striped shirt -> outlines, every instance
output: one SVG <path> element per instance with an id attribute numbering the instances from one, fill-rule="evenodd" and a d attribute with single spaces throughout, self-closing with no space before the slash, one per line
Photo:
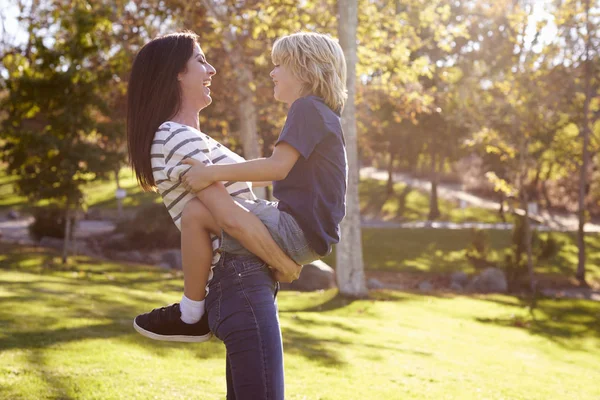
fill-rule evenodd
<path id="1" fill-rule="evenodd" d="M 171 121 L 167 121 L 160 125 L 155 134 L 151 149 L 151 164 L 155 183 L 166 207 L 178 229 L 181 230 L 181 218 L 184 207 L 195 195 L 186 190 L 181 181 L 181 177 L 189 170 L 190 166 L 181 162 L 185 159 L 192 158 L 200 161 L 206 165 L 217 164 L 229 164 L 242 162 L 246 160 L 210 137 L 194 128 Z M 223 182 L 226 189 L 231 196 L 254 200 L 255 196 L 251 189 L 251 184 L 247 182 Z M 213 250 L 220 248 L 220 239 L 212 234 Z M 218 261 L 220 255 L 214 251 L 213 265 Z"/>

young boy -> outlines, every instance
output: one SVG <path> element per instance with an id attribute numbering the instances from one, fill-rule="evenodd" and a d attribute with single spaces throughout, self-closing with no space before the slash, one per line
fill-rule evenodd
<path id="1" fill-rule="evenodd" d="M 306 264 L 328 254 L 340 238 L 339 225 L 345 214 L 345 199 L 347 172 L 347 162 L 340 117 L 346 98 L 346 65 L 342 49 L 337 42 L 325 35 L 314 33 L 297 33 L 278 39 L 273 46 L 272 59 L 275 66 L 271 74 L 274 84 L 274 96 L 276 100 L 284 102 L 289 106 L 287 118 L 271 157 L 234 163 L 224 164 L 214 161 L 208 165 L 191 158 L 185 159 L 181 163 L 193 166 L 181 176 L 182 183 L 191 193 L 196 193 L 215 182 L 258 182 L 273 181 L 273 194 L 280 201 L 276 203 L 248 198 L 233 197 L 237 203 L 260 218 L 277 244 L 299 265 Z M 236 254 L 248 254 L 247 250 L 228 234 L 224 232 L 220 251 Z M 156 334 L 146 336 L 159 340 L 173 340 Z M 141 331 L 152 332 L 154 327 L 146 325 Z M 186 278 L 186 286 L 195 284 Z M 207 268 L 201 272 L 208 275 L 211 271 Z"/>

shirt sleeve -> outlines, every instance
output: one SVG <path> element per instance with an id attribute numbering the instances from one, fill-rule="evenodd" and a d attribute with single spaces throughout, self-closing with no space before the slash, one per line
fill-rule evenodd
<path id="1" fill-rule="evenodd" d="M 293 103 L 290 109 L 284 126 L 276 143 L 276 145 L 282 142 L 286 142 L 297 150 L 305 159 L 309 158 L 317 145 L 324 139 L 328 132 L 323 123 L 322 118 L 312 101 L 308 99 L 302 98 Z"/>
<path id="2" fill-rule="evenodd" d="M 186 164 L 182 164 L 183 160 L 190 158 L 200 161 L 206 165 L 211 164 L 210 157 L 210 150 L 205 138 L 189 129 L 184 128 L 180 128 L 166 138 L 163 147 L 165 166 L 164 171 L 168 179 L 172 181 L 180 181 L 182 176 L 192 167 Z"/>

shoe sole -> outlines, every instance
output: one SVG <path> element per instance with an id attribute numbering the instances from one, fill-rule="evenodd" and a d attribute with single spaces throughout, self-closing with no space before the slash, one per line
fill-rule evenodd
<path id="1" fill-rule="evenodd" d="M 133 322 L 133 326 L 136 331 L 142 335 L 148 338 L 159 341 L 181 342 L 194 343 L 199 343 L 208 341 L 212 337 L 212 333 L 210 333 L 200 336 L 171 335 L 162 335 L 151 332 L 144 329 L 137 324 L 135 320 Z"/>

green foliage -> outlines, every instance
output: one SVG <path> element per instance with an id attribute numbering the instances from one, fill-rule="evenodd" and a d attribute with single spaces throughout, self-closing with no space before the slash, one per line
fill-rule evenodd
<path id="1" fill-rule="evenodd" d="M 92 6 L 83 0 L 67 5 L 56 3 L 54 9 L 42 10 L 36 16 L 36 22 L 29 27 L 29 43 L 25 54 L 11 53 L 5 54 L 2 60 L 9 77 L 3 82 L 8 95 L 1 102 L 7 114 L 0 127 L 1 155 L 10 173 L 19 175 L 20 179 L 16 183 L 17 192 L 33 201 L 47 199 L 72 205 L 81 204 L 82 196 L 81 186 L 95 179 L 106 177 L 122 159 L 121 155 L 109 149 L 114 131 L 100 131 L 101 121 L 107 119 L 107 106 L 102 95 L 103 90 L 113 82 L 113 69 L 105 59 L 113 44 L 110 39 L 112 27 L 110 20 L 111 10 L 103 5 Z M 52 41 L 45 39 L 43 35 L 44 30 L 53 28 L 59 31 Z"/>
<path id="2" fill-rule="evenodd" d="M 527 287 L 527 282 L 526 278 L 527 274 L 526 243 L 525 221 L 523 216 L 514 216 L 515 225 L 512 234 L 512 243 L 510 248 L 504 251 L 504 261 L 501 266 L 505 271 L 507 278 L 507 282 L 510 290 L 518 290 Z M 532 260 L 535 269 L 540 264 L 555 257 L 560 250 L 560 245 L 551 233 L 542 238 L 537 230 L 532 230 L 531 234 Z"/>
<path id="3" fill-rule="evenodd" d="M 64 239 L 65 235 L 66 217 L 66 209 L 54 205 L 52 206 L 34 208 L 32 213 L 34 218 L 33 222 L 29 227 L 29 233 L 32 238 L 36 240 L 39 240 L 44 237 L 48 237 Z M 71 218 L 71 230 L 70 239 L 73 238 L 76 228 L 76 218 L 72 214 Z"/>
<path id="4" fill-rule="evenodd" d="M 489 254 L 489 239 L 486 231 L 479 229 L 471 229 L 472 239 L 465 252 L 465 257 L 475 269 L 481 269 L 491 265 L 490 261 L 488 260 Z"/>
<path id="5" fill-rule="evenodd" d="M 141 206 L 132 220 L 125 220 L 117 225 L 116 232 L 125 234 L 126 240 L 122 242 L 120 250 L 139 249 L 144 250 L 167 248 L 178 248 L 180 245 L 180 232 L 174 224 L 170 215 L 163 204 L 148 204 Z"/>

